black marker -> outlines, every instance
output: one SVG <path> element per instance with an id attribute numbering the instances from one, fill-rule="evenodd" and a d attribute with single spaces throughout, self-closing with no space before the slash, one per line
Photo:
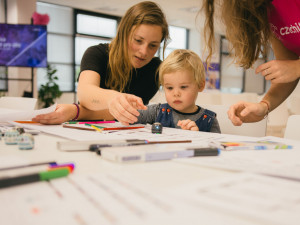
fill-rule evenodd
<path id="1" fill-rule="evenodd" d="M 186 150 L 193 150 L 194 152 L 194 157 L 203 156 L 215 156 L 219 155 L 221 151 L 220 150 L 220 149 L 213 147 L 205 147 L 201 148 L 191 148 Z"/>
<path id="2" fill-rule="evenodd" d="M 89 146 L 89 150 L 92 151 L 96 151 L 100 149 L 100 148 L 111 147 L 121 147 L 128 146 L 139 145 L 143 145 L 149 143 L 145 140 L 136 140 L 138 141 L 130 142 L 119 143 L 103 144 L 92 144 Z"/>
<path id="3" fill-rule="evenodd" d="M 69 169 L 65 168 L 59 168 L 61 169 L 57 169 L 31 174 L 14 177 L 9 177 L 1 179 L 0 180 L 0 189 L 16 185 L 25 184 L 40 181 L 48 181 L 52 179 L 63 177 L 67 176 L 70 172 Z"/>

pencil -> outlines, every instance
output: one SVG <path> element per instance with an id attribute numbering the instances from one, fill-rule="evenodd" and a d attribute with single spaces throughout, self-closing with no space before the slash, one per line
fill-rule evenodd
<path id="1" fill-rule="evenodd" d="M 80 120 L 78 121 L 69 121 L 64 123 L 67 124 L 95 124 L 110 123 L 114 123 L 117 121 L 84 121 Z"/>
<path id="2" fill-rule="evenodd" d="M 66 128 L 77 129 L 81 130 L 96 131 L 96 130 L 92 128 L 82 127 L 71 126 L 69 125 L 63 124 L 63 127 Z"/>
<path id="3" fill-rule="evenodd" d="M 31 121 L 13 121 L 19 123 L 25 123 L 23 124 L 28 123 L 37 123 L 39 122 Z"/>
<path id="4" fill-rule="evenodd" d="M 101 132 L 102 132 L 103 129 L 101 128 L 99 128 L 93 125 L 90 126 L 96 130 L 96 131 Z M 88 125 L 88 124 L 87 123 L 87 125 Z"/>
<path id="5" fill-rule="evenodd" d="M 97 127 L 97 128 L 105 131 L 110 130 L 122 130 L 135 129 L 144 128 L 144 126 L 140 126 L 126 127 L 102 127 L 94 125 L 88 124 L 84 124 L 91 127 L 93 127 L 91 126 Z M 95 128 L 91 128 L 81 127 L 72 126 L 64 124 L 63 125 L 64 128 L 69 128 L 82 130 L 97 131 Z"/>
<path id="6" fill-rule="evenodd" d="M 176 140 L 178 141 L 174 140 L 170 140 L 172 141 L 147 141 L 147 144 L 160 144 L 175 143 L 190 143 L 193 141 L 191 140 Z"/>
<path id="7" fill-rule="evenodd" d="M 84 125 L 89 126 L 95 129 L 96 131 L 101 132 L 102 132 L 102 131 L 104 127 L 99 126 L 86 123 L 86 124 Z"/>
<path id="8" fill-rule="evenodd" d="M 38 166 L 43 165 L 47 165 L 54 166 L 58 164 L 54 161 L 50 161 L 48 162 L 43 162 L 28 164 L 24 165 L 16 166 L 1 168 L 0 167 L 0 171 L 15 169 L 30 167 Z"/>
<path id="9" fill-rule="evenodd" d="M 78 124 L 95 124 L 110 123 L 115 123 L 115 121 L 88 121 L 86 122 L 78 122 Z"/>
<path id="10" fill-rule="evenodd" d="M 132 127 L 107 127 L 103 128 L 104 131 L 109 130 L 120 130 L 135 129 L 144 128 L 144 126 L 135 126 L 137 127 L 134 126 Z"/>

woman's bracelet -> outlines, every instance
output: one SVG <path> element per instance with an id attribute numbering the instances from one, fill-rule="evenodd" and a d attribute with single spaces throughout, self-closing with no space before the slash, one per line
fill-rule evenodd
<path id="1" fill-rule="evenodd" d="M 270 106 L 268 102 L 264 100 L 261 100 L 261 103 L 265 103 L 267 106 L 267 112 L 265 116 L 264 115 L 264 119 L 267 117 L 270 111 Z"/>
<path id="2" fill-rule="evenodd" d="M 79 105 L 76 103 L 72 103 L 76 106 L 77 110 L 77 114 L 76 115 L 72 120 L 73 121 L 77 120 L 79 116 L 80 110 Z"/>

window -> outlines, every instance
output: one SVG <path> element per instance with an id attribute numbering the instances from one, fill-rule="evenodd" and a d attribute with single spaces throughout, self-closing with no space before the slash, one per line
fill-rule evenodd
<path id="1" fill-rule="evenodd" d="M 42 14 L 47 13 L 50 17 L 50 21 L 47 27 L 48 31 L 48 63 L 54 66 L 57 70 L 57 75 L 59 79 L 57 82 L 62 92 L 72 92 L 76 91 L 76 83 L 80 68 L 81 59 L 85 51 L 88 47 L 102 43 L 109 43 L 116 34 L 119 17 L 108 16 L 90 12 L 74 9 L 68 7 L 60 6 L 52 4 L 37 2 L 37 12 Z M 45 77 L 46 73 L 46 69 L 37 69 L 37 77 L 38 88 L 42 84 L 46 82 Z"/>
<path id="2" fill-rule="evenodd" d="M 78 12 L 77 17 L 77 31 L 75 32 L 79 33 L 89 35 L 112 38 L 116 35 L 117 24 L 117 20 L 116 19 L 112 19 L 100 17 L 89 15 L 79 14 Z"/>
<path id="3" fill-rule="evenodd" d="M 75 69 L 76 73 L 75 77 L 76 87 L 77 85 L 77 80 L 80 70 L 80 65 L 82 57 L 84 53 L 88 47 L 102 43 L 109 43 L 114 38 L 116 34 L 119 17 L 105 15 L 79 10 L 75 10 L 74 14 L 76 19 L 75 34 Z"/>
<path id="4" fill-rule="evenodd" d="M 170 41 L 167 46 L 165 50 L 165 54 L 164 57 L 166 58 L 173 50 L 178 49 L 187 49 L 188 47 L 188 40 L 189 30 L 185 28 L 177 27 L 173 26 L 169 26 Z M 163 44 L 162 44 L 158 54 L 159 55 L 161 60 L 163 60 Z"/>
<path id="5" fill-rule="evenodd" d="M 50 4 L 45 3 L 37 2 L 37 12 L 43 14 L 47 13 L 50 17 L 50 21 L 47 27 L 48 34 L 47 39 L 47 44 L 48 46 L 47 51 L 48 63 L 54 66 L 57 70 L 58 81 L 57 82 L 59 86 L 61 91 L 67 92 L 74 91 L 74 77 L 73 42 L 73 8 L 66 7 Z M 37 71 L 37 83 L 39 89 L 40 85 L 46 82 L 46 69 L 39 68 Z"/>

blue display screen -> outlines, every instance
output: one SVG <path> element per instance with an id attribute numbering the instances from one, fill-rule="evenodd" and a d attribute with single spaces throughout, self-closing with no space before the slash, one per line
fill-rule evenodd
<path id="1" fill-rule="evenodd" d="M 0 66 L 6 66 L 29 67 L 47 67 L 47 27 L 43 25 L 31 25 L 9 24 L 0 24 Z"/>

